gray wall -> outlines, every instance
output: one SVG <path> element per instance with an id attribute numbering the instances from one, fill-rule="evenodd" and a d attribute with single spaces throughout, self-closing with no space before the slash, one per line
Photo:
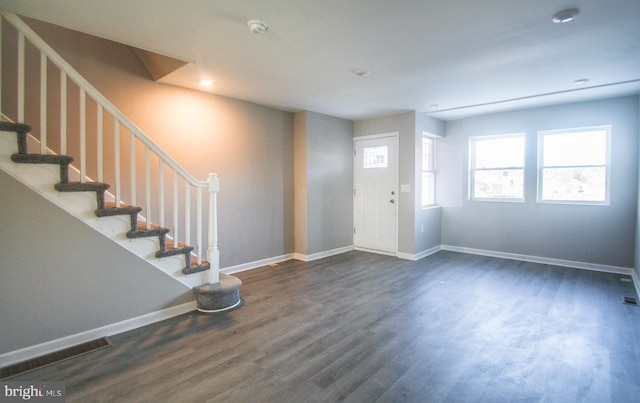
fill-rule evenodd
<path id="1" fill-rule="evenodd" d="M 440 140 L 438 150 L 438 202 L 442 207 L 442 244 L 448 245 L 624 267 L 633 267 L 638 203 L 638 96 L 613 99 L 486 115 L 448 122 L 446 138 Z M 549 204 L 536 204 L 537 131 L 541 130 L 571 128 L 612 124 L 611 206 L 597 206 Z M 526 132 L 525 203 L 468 201 L 468 140 L 469 136 Z"/>
<path id="2" fill-rule="evenodd" d="M 338 118 L 311 112 L 305 111 L 294 114 L 294 127 L 296 215 L 296 252 L 306 256 L 352 245 L 353 211 L 352 191 L 353 187 L 353 122 Z"/>
<path id="3" fill-rule="evenodd" d="M 308 204 L 307 177 L 307 160 L 308 156 L 307 147 L 307 113 L 303 111 L 294 114 L 293 120 L 294 132 L 294 251 L 303 255 L 309 255 L 308 240 L 308 212 L 309 208 Z"/>
<path id="4" fill-rule="evenodd" d="M 148 78 L 146 71 L 130 47 L 29 19 L 28 24 L 107 98 L 182 166 L 196 178 L 206 179 L 209 172 L 218 173 L 221 183 L 221 191 L 218 196 L 219 218 L 219 245 L 222 268 L 285 255 L 294 252 L 293 114 L 246 102 L 154 82 Z M 26 121 L 38 131 L 37 110 L 35 115 Z M 51 120 L 56 119 L 57 113 L 50 113 Z M 70 129 L 70 137 L 78 131 Z M 123 180 L 128 182 L 129 178 L 125 173 Z M 129 189 L 125 182 L 121 188 Z"/>
<path id="5" fill-rule="evenodd" d="M 3 207 L 0 211 L 0 297 L 0 354 L 82 332 L 194 300 L 191 290 L 129 252 L 39 196 L 4 172 L 0 170 L 0 187 L 2 191 Z"/>

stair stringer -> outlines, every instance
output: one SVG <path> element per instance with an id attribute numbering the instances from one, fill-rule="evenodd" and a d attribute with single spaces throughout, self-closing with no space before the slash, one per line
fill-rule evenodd
<path id="1" fill-rule="evenodd" d="M 130 229 L 129 216 L 96 217 L 95 212 L 97 205 L 95 192 L 59 192 L 54 189 L 54 184 L 59 182 L 59 167 L 55 165 L 37 164 L 19 164 L 11 161 L 11 155 L 17 152 L 15 133 L 2 131 L 0 135 L 0 168 L 7 173 L 40 195 L 98 232 L 186 286 L 192 288 L 208 283 L 208 275 L 207 271 L 186 275 L 182 271 L 184 264 L 184 256 L 180 255 L 156 258 L 155 254 L 160 248 L 158 237 L 140 238 L 126 238 L 126 232 Z"/>

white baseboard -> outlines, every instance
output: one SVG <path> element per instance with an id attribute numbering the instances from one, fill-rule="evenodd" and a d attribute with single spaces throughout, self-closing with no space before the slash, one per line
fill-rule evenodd
<path id="1" fill-rule="evenodd" d="M 195 301 L 186 303 L 136 317 L 83 332 L 39 344 L 2 354 L 0 354 L 0 368 L 47 354 L 100 338 L 114 335 L 138 328 L 196 310 L 197 306 Z"/>
<path id="2" fill-rule="evenodd" d="M 245 263 L 238 265 L 227 267 L 219 271 L 226 274 L 231 274 L 253 269 L 293 259 L 295 259 L 295 254 L 288 254 L 284 255 L 273 257 L 251 262 Z"/>
<path id="3" fill-rule="evenodd" d="M 309 255 L 306 255 L 298 253 L 293 253 L 293 258 L 299 260 L 307 262 L 339 254 L 348 252 L 354 250 L 353 245 L 348 245 L 343 247 L 321 252 Z"/>
<path id="4" fill-rule="evenodd" d="M 298 253 L 293 253 L 264 259 L 224 268 L 219 271 L 226 274 L 231 274 L 266 266 L 282 262 L 293 259 L 304 261 L 306 262 L 343 253 L 353 250 L 353 245 L 342 247 L 331 250 L 317 253 L 310 255 L 306 255 Z"/>
<path id="5" fill-rule="evenodd" d="M 592 263 L 568 260 L 551 258 L 511 253 L 471 248 L 447 245 L 441 245 L 442 250 L 458 252 L 493 257 L 510 259 L 568 267 L 596 271 L 634 276 L 637 272 L 632 268 L 598 264 Z"/>
<path id="6" fill-rule="evenodd" d="M 343 253 L 350 251 L 354 249 L 352 245 L 351 245 L 331 250 L 317 253 L 310 255 L 306 255 L 298 253 L 293 253 L 264 259 L 224 268 L 219 271 L 226 274 L 232 274 L 274 264 L 293 259 L 304 261 L 306 262 Z"/>
<path id="7" fill-rule="evenodd" d="M 640 277 L 634 268 L 597 264 L 585 262 L 567 260 L 550 258 L 526 255 L 486 250 L 446 245 L 441 245 L 441 250 L 445 250 L 450 251 L 473 254 L 494 257 L 519 260 L 574 268 L 618 274 L 627 275 L 631 276 L 637 296 L 640 297 Z"/>
<path id="8" fill-rule="evenodd" d="M 397 253 L 397 257 L 403 259 L 409 260 L 416 261 L 433 254 L 441 250 L 442 250 L 441 244 L 431 248 L 423 251 L 416 254 L 411 254 L 400 252 Z"/>

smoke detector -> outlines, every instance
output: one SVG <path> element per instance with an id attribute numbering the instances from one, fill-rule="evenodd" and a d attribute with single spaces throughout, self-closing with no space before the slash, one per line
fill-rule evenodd
<path id="1" fill-rule="evenodd" d="M 265 22 L 255 19 L 253 19 L 248 21 L 248 25 L 250 30 L 255 34 L 261 34 L 267 31 L 268 30 L 268 26 Z"/>
<path id="2" fill-rule="evenodd" d="M 580 11 L 576 8 L 572 8 L 574 9 L 569 9 L 563 10 L 557 13 L 552 17 L 552 21 L 555 23 L 559 24 L 564 23 L 571 21 L 576 18 Z"/>

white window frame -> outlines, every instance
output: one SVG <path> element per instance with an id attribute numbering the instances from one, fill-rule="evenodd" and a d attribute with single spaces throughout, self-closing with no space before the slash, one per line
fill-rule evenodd
<path id="1" fill-rule="evenodd" d="M 566 129 L 548 130 L 538 131 L 538 171 L 537 202 L 548 204 L 567 204 L 590 205 L 610 205 L 611 162 L 611 125 L 603 125 L 599 126 L 592 126 Z M 543 172 L 545 168 L 555 168 L 552 166 L 544 166 L 544 140 L 545 136 L 596 131 L 602 131 L 606 131 L 606 143 L 605 164 L 579 165 L 572 165 L 554 166 L 559 168 L 605 167 L 605 197 L 603 201 L 591 200 L 569 200 L 543 199 L 543 188 L 544 184 L 543 177 Z"/>
<path id="2" fill-rule="evenodd" d="M 526 168 L 525 164 L 526 154 L 526 132 L 495 135 L 473 136 L 469 138 L 469 187 L 468 191 L 469 199 L 473 201 L 506 202 L 525 202 L 525 188 Z M 522 162 L 522 166 L 503 166 L 491 168 L 476 168 L 476 143 L 488 140 L 507 139 L 510 138 L 523 138 Z M 522 186 L 522 197 L 478 197 L 475 193 L 475 179 L 477 171 L 487 171 L 514 170 L 517 169 L 522 170 L 523 183 Z"/>
<path id="3" fill-rule="evenodd" d="M 421 204 L 422 208 L 428 208 L 436 206 L 436 182 L 437 178 L 436 173 L 436 138 L 424 132 L 421 141 Z M 433 179 L 432 184 L 431 195 L 432 201 L 425 202 L 424 196 L 425 192 L 424 185 L 425 187 L 424 178 L 424 174 L 431 174 Z M 425 163 L 424 159 L 425 153 L 425 140 L 431 142 L 431 165 L 425 168 Z"/>

